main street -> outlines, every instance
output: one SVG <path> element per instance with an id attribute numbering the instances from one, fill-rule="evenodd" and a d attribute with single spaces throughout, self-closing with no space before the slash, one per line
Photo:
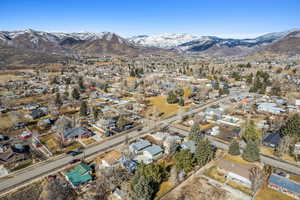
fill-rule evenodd
<path id="1" fill-rule="evenodd" d="M 46 176 L 57 171 L 62 169 L 67 166 L 69 166 L 69 162 L 75 158 L 68 155 L 63 156 L 58 156 L 57 158 L 53 158 L 41 163 L 12 174 L 6 177 L 0 179 L 0 193 L 3 193 L 21 186 L 32 181 Z M 115 148 L 120 145 L 126 140 L 140 137 L 150 132 L 156 128 L 164 126 L 178 119 L 178 115 L 174 115 L 159 122 L 151 127 L 144 127 L 142 131 L 137 131 L 135 128 L 133 131 L 114 136 L 98 144 L 86 148 L 81 156 L 83 155 L 87 158 L 96 154 L 100 154 Z M 213 105 L 220 103 L 229 99 L 231 97 L 225 97 L 212 102 L 207 103 L 198 106 L 184 113 L 184 115 L 190 115 L 196 113 Z"/>

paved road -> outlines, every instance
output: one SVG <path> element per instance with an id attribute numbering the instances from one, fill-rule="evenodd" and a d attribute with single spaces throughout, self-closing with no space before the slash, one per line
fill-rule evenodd
<path id="1" fill-rule="evenodd" d="M 13 174 L 9 177 L 4 178 L 0 179 L 0 193 L 6 192 L 12 189 L 22 185 L 31 181 L 38 178 L 43 177 L 52 173 L 69 165 L 69 162 L 75 158 L 71 156 L 59 156 L 59 157 L 52 159 L 46 161 L 39 164 L 37 164 L 32 167 L 25 169 L 27 170 L 22 170 Z M 108 148 L 112 148 L 117 146 L 124 142 L 128 138 L 136 138 L 148 133 L 156 127 L 161 127 L 169 124 L 169 123 L 178 119 L 178 115 L 174 115 L 157 123 L 155 126 L 146 128 L 139 132 L 135 130 L 127 133 L 128 134 L 123 134 L 110 138 L 99 144 L 90 147 L 85 149 L 84 152 L 85 157 L 87 157 L 96 154 L 105 152 Z M 198 112 L 208 107 L 226 100 L 230 97 L 226 97 L 215 101 L 201 105 L 200 105 L 191 110 L 186 112 L 184 115 L 190 115 Z M 78 156 L 82 156 L 82 154 Z"/>
<path id="2" fill-rule="evenodd" d="M 294 174 L 300 175 L 300 166 L 296 164 L 271 156 L 261 153 L 260 154 L 260 158 L 262 163 L 267 164 L 276 167 Z M 211 143 L 213 145 L 217 147 L 218 148 L 228 150 L 229 146 L 229 144 L 219 139 L 212 136 L 206 136 Z M 175 127 L 170 127 L 169 129 L 175 132 L 177 132 L 183 135 L 188 136 L 189 132 Z M 242 148 L 241 151 L 243 150 Z"/>

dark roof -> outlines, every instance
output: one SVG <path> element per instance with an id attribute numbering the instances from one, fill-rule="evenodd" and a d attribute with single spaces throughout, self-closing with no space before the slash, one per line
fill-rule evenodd
<path id="1" fill-rule="evenodd" d="M 279 143 L 281 139 L 281 136 L 279 132 L 269 132 L 269 134 L 263 139 L 263 143 L 271 144 L 275 146 L 277 146 Z"/>
<path id="2" fill-rule="evenodd" d="M 46 115 L 44 111 L 42 109 L 38 108 L 38 109 L 32 111 L 30 115 L 34 118 L 34 119 L 39 118 Z"/>
<path id="3" fill-rule="evenodd" d="M 65 131 L 64 132 L 63 134 L 64 138 L 72 138 L 78 136 L 84 135 L 85 133 L 89 133 L 90 131 L 83 127 L 77 127 L 75 128 L 69 129 Z"/>
<path id="4" fill-rule="evenodd" d="M 279 186 L 289 191 L 297 194 L 300 195 L 300 184 L 287 178 L 283 177 L 273 173 L 270 177 L 269 179 L 269 183 Z"/>

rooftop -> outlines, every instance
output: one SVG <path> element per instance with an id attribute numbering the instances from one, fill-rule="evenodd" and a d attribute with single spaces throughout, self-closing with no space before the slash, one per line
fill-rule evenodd
<path id="1" fill-rule="evenodd" d="M 277 185 L 289 191 L 297 194 L 300 195 L 300 184 L 293 181 L 289 179 L 278 175 L 273 173 L 270 177 L 269 179 L 269 183 Z"/>

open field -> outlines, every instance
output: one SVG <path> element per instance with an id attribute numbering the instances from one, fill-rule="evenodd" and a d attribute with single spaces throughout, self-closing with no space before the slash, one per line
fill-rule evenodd
<path id="1" fill-rule="evenodd" d="M 0 129 L 4 129 L 12 127 L 13 125 L 12 121 L 10 117 L 6 115 L 2 116 L 0 116 Z"/>
<path id="2" fill-rule="evenodd" d="M 159 112 L 164 113 L 163 116 L 164 117 L 177 113 L 180 108 L 186 109 L 189 107 L 187 106 L 182 107 L 177 104 L 168 104 L 166 100 L 166 96 L 158 96 L 156 97 L 151 97 L 146 99 L 150 101 L 150 105 L 155 106 Z"/>
<path id="3" fill-rule="evenodd" d="M 39 137 L 39 139 L 49 150 L 50 151 L 54 154 L 58 154 L 62 152 L 61 149 L 60 144 L 56 135 L 54 134 L 49 134 L 51 135 L 47 135 Z"/>
<path id="4" fill-rule="evenodd" d="M 13 100 L 9 103 L 16 104 L 29 104 L 38 103 L 44 101 L 49 101 L 51 99 L 51 95 L 48 94 L 48 95 L 37 96 L 27 97 L 22 98 Z"/>
<path id="5" fill-rule="evenodd" d="M 83 139 L 80 141 L 86 145 L 89 145 L 95 143 L 96 141 L 96 140 L 92 138 L 87 138 L 89 139 Z"/>
<path id="6" fill-rule="evenodd" d="M 20 200 L 39 199 L 41 193 L 43 189 L 43 181 L 40 181 L 33 183 L 29 185 L 19 189 L 16 191 L 8 194 L 2 197 L 0 197 L 0 200 Z"/>
<path id="7" fill-rule="evenodd" d="M 172 189 L 172 188 L 174 184 L 170 181 L 164 181 L 166 182 L 161 183 L 159 190 L 156 194 L 155 197 L 155 199 L 158 199 L 165 194 L 171 189 Z"/>
<path id="8" fill-rule="evenodd" d="M 266 147 L 261 147 L 260 150 L 262 153 L 272 156 L 276 157 L 274 154 L 274 150 L 270 148 Z M 284 154 L 281 158 L 281 159 L 292 162 L 296 162 L 295 158 L 287 154 Z"/>
<path id="9" fill-rule="evenodd" d="M 81 147 L 83 146 L 79 143 L 80 142 L 75 141 L 73 142 L 69 145 L 66 147 L 65 147 L 64 151 L 65 153 L 69 151 L 76 150 Z"/>
<path id="10" fill-rule="evenodd" d="M 239 190 L 248 195 L 252 195 L 252 192 L 251 188 L 246 187 L 236 182 L 229 180 L 226 184 L 235 189 Z"/>
<path id="11" fill-rule="evenodd" d="M 0 74 L 0 84 L 2 84 L 8 82 L 10 80 L 25 80 L 25 77 L 19 76 L 17 76 L 13 74 Z"/>
<path id="12" fill-rule="evenodd" d="M 216 166 L 213 166 L 209 168 L 210 169 L 205 170 L 204 174 L 207 176 L 220 182 L 223 183 L 226 181 L 226 178 L 225 178 L 223 173 L 219 172 Z"/>
<path id="13" fill-rule="evenodd" d="M 178 186 L 161 199 L 164 200 L 178 200 L 182 199 L 197 200 L 235 200 L 240 199 L 232 194 L 227 192 L 221 188 L 213 185 L 206 179 L 201 177 L 201 173 L 196 173 L 190 177 L 184 182 Z"/>
<path id="14" fill-rule="evenodd" d="M 257 194 L 254 199 L 255 200 L 294 200 L 294 198 L 288 196 L 275 190 L 268 188 L 267 185 L 263 185 L 265 186 L 262 186 L 262 188 Z"/>
<path id="15" fill-rule="evenodd" d="M 258 163 L 253 163 L 243 160 L 241 156 L 235 156 L 228 154 L 227 153 L 224 157 L 224 159 L 233 161 L 241 164 L 250 165 L 256 164 Z"/>

